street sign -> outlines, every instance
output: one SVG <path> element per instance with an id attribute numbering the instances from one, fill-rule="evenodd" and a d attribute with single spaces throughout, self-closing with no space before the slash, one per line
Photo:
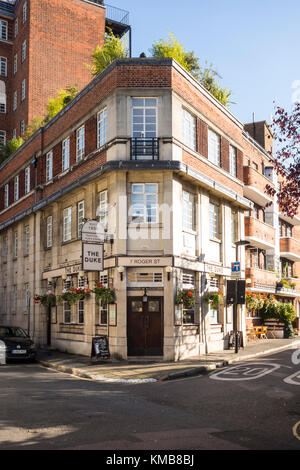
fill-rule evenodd
<path id="1" fill-rule="evenodd" d="M 94 244 L 88 243 L 82 243 L 82 267 L 83 271 L 100 272 L 104 271 L 104 245 L 98 243 Z"/>
<path id="2" fill-rule="evenodd" d="M 105 233 L 103 224 L 95 220 L 89 220 L 83 225 L 82 230 L 82 242 L 89 243 L 104 243 L 105 239 Z"/>
<path id="3" fill-rule="evenodd" d="M 241 263 L 239 262 L 233 262 L 231 268 L 231 277 L 238 279 L 241 278 Z"/>

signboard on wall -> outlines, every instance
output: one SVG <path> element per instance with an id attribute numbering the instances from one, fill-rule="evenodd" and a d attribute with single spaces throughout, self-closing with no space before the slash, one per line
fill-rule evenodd
<path id="1" fill-rule="evenodd" d="M 83 225 L 82 230 L 82 242 L 89 243 L 103 243 L 105 239 L 104 227 L 103 224 L 95 220 L 89 220 Z"/>
<path id="2" fill-rule="evenodd" d="M 100 244 L 82 243 L 82 267 L 83 271 L 100 272 L 104 271 L 104 245 Z"/>

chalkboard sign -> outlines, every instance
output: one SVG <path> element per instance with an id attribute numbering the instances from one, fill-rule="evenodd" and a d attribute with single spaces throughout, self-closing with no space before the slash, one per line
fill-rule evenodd
<path id="1" fill-rule="evenodd" d="M 107 358 L 110 356 L 109 352 L 108 337 L 106 336 L 98 336 L 100 337 L 96 337 L 92 338 L 92 357 L 103 358 Z"/>

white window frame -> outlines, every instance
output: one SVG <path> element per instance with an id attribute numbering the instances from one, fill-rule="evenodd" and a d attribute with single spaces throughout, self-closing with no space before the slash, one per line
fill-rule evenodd
<path id="1" fill-rule="evenodd" d="M 25 131 L 25 122 L 23 119 L 20 124 L 20 127 L 21 135 L 23 135 Z"/>
<path id="2" fill-rule="evenodd" d="M 229 151 L 230 169 L 230 174 L 236 177 L 237 175 L 237 149 L 231 145 L 230 144 Z"/>
<path id="3" fill-rule="evenodd" d="M 15 19 L 14 28 L 14 38 L 15 38 L 17 37 L 19 28 L 18 27 L 18 18 Z"/>
<path id="4" fill-rule="evenodd" d="M 72 207 L 67 207 L 69 208 L 65 208 L 63 212 L 63 242 L 67 242 L 71 240 L 72 236 L 71 234 L 72 228 Z"/>
<path id="5" fill-rule="evenodd" d="M 6 95 L 5 93 L 1 93 L 0 98 L 0 113 L 2 114 L 6 114 Z"/>
<path id="6" fill-rule="evenodd" d="M 102 326 L 107 326 L 108 324 L 108 305 L 106 304 L 102 304 L 102 302 L 100 298 L 99 305 L 99 325 Z M 108 273 L 107 271 L 103 271 L 99 276 L 99 282 L 101 282 L 103 287 L 109 287 L 108 282 Z M 103 311 L 106 318 L 106 322 L 102 322 L 102 315 Z"/>
<path id="7" fill-rule="evenodd" d="M 24 101 L 26 97 L 26 80 L 25 78 L 22 82 L 21 87 L 21 101 Z"/>
<path id="8" fill-rule="evenodd" d="M 232 209 L 231 212 L 231 241 L 234 245 L 238 238 L 238 212 Z"/>
<path id="9" fill-rule="evenodd" d="M 195 229 L 195 195 L 186 191 L 183 191 L 183 203 L 182 207 L 183 215 L 183 230 L 190 231 L 194 231 Z"/>
<path id="10" fill-rule="evenodd" d="M 107 228 L 108 218 L 108 192 L 109 191 L 105 190 L 99 193 L 99 200 L 98 211 L 99 221 L 103 226 L 104 230 L 105 229 Z"/>
<path id="11" fill-rule="evenodd" d="M 6 144 L 6 131 L 2 130 L 0 130 L 0 149 L 4 147 Z"/>
<path id="12" fill-rule="evenodd" d="M 46 220 L 46 248 L 50 248 L 52 247 L 53 239 L 53 220 L 52 216 L 48 216 Z"/>
<path id="13" fill-rule="evenodd" d="M 0 76 L 8 77 L 7 76 L 7 58 L 2 56 L 0 58 Z"/>
<path id="14" fill-rule="evenodd" d="M 23 5 L 22 16 L 23 25 L 27 20 L 27 1 L 25 1 Z"/>
<path id="15" fill-rule="evenodd" d="M 84 325 L 85 321 L 85 303 L 84 298 L 83 300 L 79 300 L 77 304 L 77 310 L 78 324 L 80 325 Z M 80 321 L 80 316 L 82 315 L 83 317 L 83 321 Z"/>
<path id="16" fill-rule="evenodd" d="M 66 324 L 71 324 L 72 317 L 71 310 L 71 306 L 68 302 L 64 301 L 63 304 L 63 323 Z M 66 321 L 66 314 L 70 315 L 69 316 L 69 321 Z"/>
<path id="17" fill-rule="evenodd" d="M 0 39 L 6 41 L 8 40 L 8 22 L 2 19 L 0 21 Z"/>
<path id="18" fill-rule="evenodd" d="M 107 107 L 105 107 L 98 113 L 97 118 L 97 144 L 98 148 L 102 147 L 107 141 Z"/>
<path id="19" fill-rule="evenodd" d="M 9 186 L 7 183 L 4 188 L 4 205 L 6 209 L 9 205 Z"/>
<path id="20" fill-rule="evenodd" d="M 140 223 L 149 225 L 158 223 L 158 183 L 131 183 L 131 206 L 130 210 L 131 218 L 131 223 L 140 224 Z M 154 208 L 155 215 L 154 219 L 149 221 L 148 210 L 149 203 L 147 200 L 147 196 L 151 197 L 155 196 L 155 202 L 151 204 L 151 212 Z M 134 195 L 141 196 L 139 200 L 142 202 L 134 203 Z M 147 191 L 147 187 L 151 187 L 151 186 L 156 188 L 156 192 Z"/>
<path id="21" fill-rule="evenodd" d="M 17 175 L 16 177 L 15 175 L 14 182 L 14 200 L 16 203 L 19 199 L 19 175 Z"/>
<path id="22" fill-rule="evenodd" d="M 76 132 L 76 160 L 77 162 L 82 160 L 84 158 L 85 154 L 85 127 L 83 124 Z"/>
<path id="23" fill-rule="evenodd" d="M 31 184 L 31 170 L 29 165 L 25 170 L 25 194 L 28 194 L 30 192 Z"/>
<path id="24" fill-rule="evenodd" d="M 214 164 L 220 167 L 221 163 L 221 139 L 219 135 L 217 133 L 210 129 L 208 129 L 208 160 Z"/>
<path id="25" fill-rule="evenodd" d="M 79 239 L 81 239 L 82 232 L 82 228 L 84 224 L 85 212 L 85 201 L 79 201 L 77 205 L 77 234 Z"/>
<path id="26" fill-rule="evenodd" d="M 14 231 L 13 238 L 13 257 L 15 260 L 18 256 L 18 231 Z"/>
<path id="27" fill-rule="evenodd" d="M 23 41 L 22 45 L 21 54 L 21 62 L 23 63 L 26 59 L 27 45 L 27 41 L 25 41 L 27 40 Z"/>
<path id="28" fill-rule="evenodd" d="M 18 54 L 16 53 L 14 57 L 14 75 L 17 73 L 18 69 Z"/>
<path id="29" fill-rule="evenodd" d="M 26 225 L 24 228 L 24 256 L 28 256 L 29 254 L 29 249 L 30 243 L 29 245 L 30 237 L 30 229 L 29 225 Z"/>
<path id="30" fill-rule="evenodd" d="M 62 141 L 62 170 L 63 172 L 69 169 L 70 165 L 70 137 L 68 137 Z"/>
<path id="31" fill-rule="evenodd" d="M 52 150 L 46 154 L 46 182 L 50 182 L 53 178 L 53 152 Z"/>
<path id="32" fill-rule="evenodd" d="M 216 240 L 220 241 L 220 217 L 221 215 L 220 206 L 217 202 L 211 201 L 210 200 L 209 207 L 209 238 L 212 240 Z"/>
<path id="33" fill-rule="evenodd" d="M 17 91 L 18 90 L 14 91 L 13 100 L 13 111 L 16 111 L 17 107 L 17 103 L 18 105 L 17 101 L 18 95 Z"/>
<path id="34" fill-rule="evenodd" d="M 183 143 L 194 151 L 196 151 L 196 117 L 191 114 L 190 112 L 183 108 L 182 111 L 182 135 Z"/>
<path id="35" fill-rule="evenodd" d="M 17 137 L 17 130 L 15 129 L 13 129 L 13 138 L 16 139 Z"/>
<path id="36" fill-rule="evenodd" d="M 131 119 L 132 133 L 132 137 L 135 138 L 148 139 L 157 138 L 158 122 L 158 103 L 156 97 L 132 97 L 131 102 L 131 111 L 132 115 Z M 155 110 L 154 114 L 148 117 L 152 117 L 147 123 L 147 110 Z M 142 119 L 138 119 L 137 114 L 135 117 L 135 110 L 142 110 L 142 114 L 139 113 Z M 155 115 L 155 123 L 151 122 L 154 118 Z M 134 122 L 136 117 L 139 122 Z"/>

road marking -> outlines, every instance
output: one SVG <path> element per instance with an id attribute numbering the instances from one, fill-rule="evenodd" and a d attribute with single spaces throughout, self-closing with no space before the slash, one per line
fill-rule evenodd
<path id="1" fill-rule="evenodd" d="M 284 382 L 292 385 L 296 385 L 300 386 L 300 370 L 292 375 L 284 379 Z M 296 379 L 298 380 L 295 380 Z"/>
<path id="2" fill-rule="evenodd" d="M 300 363 L 300 349 L 299 349 L 295 351 L 292 356 L 292 363 L 295 365 L 299 365 Z"/>
<path id="3" fill-rule="evenodd" d="M 212 375 L 209 377 L 210 379 L 226 381 L 245 381 L 254 380 L 260 378 L 273 372 L 281 367 L 281 365 L 270 363 L 263 363 L 259 363 L 245 364 L 241 365 L 228 369 L 222 371 Z"/>
<path id="4" fill-rule="evenodd" d="M 300 435 L 298 433 L 298 429 L 300 426 L 300 420 L 293 428 L 293 434 L 295 438 L 296 436 L 296 439 L 300 440 Z"/>

